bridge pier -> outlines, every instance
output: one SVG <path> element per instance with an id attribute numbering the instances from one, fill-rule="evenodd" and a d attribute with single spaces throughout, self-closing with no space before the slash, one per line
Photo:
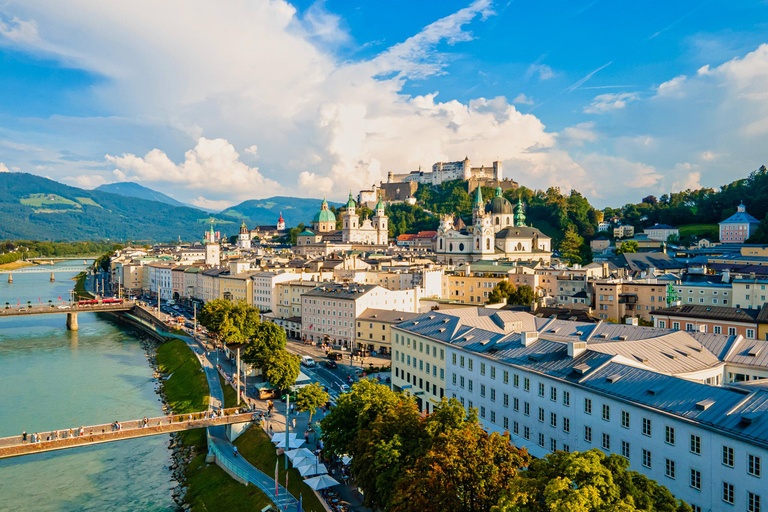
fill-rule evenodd
<path id="1" fill-rule="evenodd" d="M 67 329 L 73 331 L 77 331 L 79 328 L 77 318 L 77 313 L 69 312 L 67 314 L 67 319 L 66 323 Z"/>
<path id="2" fill-rule="evenodd" d="M 50 275 L 50 282 L 55 282 L 54 272 L 52 271 Z"/>
<path id="3" fill-rule="evenodd" d="M 13 283 L 13 280 L 12 273 L 9 272 L 8 275 L 8 283 L 11 284 Z"/>

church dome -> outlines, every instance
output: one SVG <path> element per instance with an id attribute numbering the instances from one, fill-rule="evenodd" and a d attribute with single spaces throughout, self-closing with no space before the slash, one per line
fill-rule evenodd
<path id="1" fill-rule="evenodd" d="M 350 192 L 348 201 L 346 205 L 347 210 L 348 209 L 352 209 L 356 208 L 357 205 L 352 196 L 352 193 Z"/>
<path id="2" fill-rule="evenodd" d="M 502 190 L 500 187 L 497 187 L 495 196 L 486 206 L 486 213 L 497 214 L 510 214 L 510 215 L 514 213 L 514 209 L 511 203 L 507 199 L 503 197 Z"/>
<path id="3" fill-rule="evenodd" d="M 337 222 L 334 214 L 328 207 L 328 203 L 324 198 L 320 211 L 316 213 L 313 219 L 312 223 L 325 222 Z"/>

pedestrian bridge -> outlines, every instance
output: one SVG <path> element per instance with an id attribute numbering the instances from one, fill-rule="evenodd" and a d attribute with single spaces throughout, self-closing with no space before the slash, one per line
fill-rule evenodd
<path id="1" fill-rule="evenodd" d="M 0 318 L 8 316 L 25 316 L 47 314 L 70 314 L 94 312 L 104 312 L 127 311 L 131 310 L 135 306 L 135 301 L 125 301 L 121 302 L 110 302 L 98 304 L 76 305 L 73 306 L 52 304 L 34 305 L 28 306 L 23 304 L 15 306 L 9 306 L 4 309 L 0 309 Z"/>
<path id="2" fill-rule="evenodd" d="M 0 270 L 0 274 L 6 273 L 7 274 L 15 274 L 38 273 L 54 273 L 61 272 L 78 273 L 86 270 L 82 267 L 55 267 L 57 266 L 50 267 L 46 267 L 39 265 L 28 267 L 23 267 L 11 270 L 5 269 Z"/>
<path id="3" fill-rule="evenodd" d="M 250 422 L 257 418 L 257 414 L 236 408 L 219 411 L 214 417 L 210 411 L 189 414 L 165 416 L 148 419 L 145 427 L 143 419 L 120 422 L 121 429 L 116 429 L 113 424 L 96 425 L 92 426 L 67 428 L 53 431 L 37 432 L 38 440 L 33 443 L 32 436 L 33 432 L 29 432 L 25 441 L 22 435 L 0 438 L 0 459 L 105 443 L 215 426 Z"/>

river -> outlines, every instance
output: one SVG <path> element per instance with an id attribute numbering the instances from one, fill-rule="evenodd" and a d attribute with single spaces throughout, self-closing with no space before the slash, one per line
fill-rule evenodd
<path id="1" fill-rule="evenodd" d="M 142 344 L 142 334 L 91 313 L 78 315 L 79 331 L 66 331 L 66 314 L 0 319 L 0 437 L 63 428 L 162 415 L 162 404 L 155 392 L 155 383 Z M 163 435 L 42 454 L 0 460 L 0 511 L 168 511 L 176 509 L 171 494 L 174 484 L 170 473 L 171 455 L 167 448 L 170 437 Z M 0 306 L 53 301 L 66 300 L 75 283 L 71 279 L 76 273 L 55 273 L 56 282 L 50 283 L 50 273 L 17 273 L 13 275 L 14 284 L 8 284 L 6 275 L 0 275 Z M 82 260 L 56 263 L 66 267 L 84 267 Z"/>

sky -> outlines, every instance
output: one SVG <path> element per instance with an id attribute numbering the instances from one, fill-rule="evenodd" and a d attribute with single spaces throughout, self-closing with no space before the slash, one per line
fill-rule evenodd
<path id="1" fill-rule="evenodd" d="M 251 0 L 69 0 L 0 0 L 0 171 L 29 172 L 88 189 L 115 181 L 134 181 L 200 207 L 223 208 L 250 199 L 281 195 L 337 199 L 386 179 L 388 172 L 401 173 L 468 156 L 474 165 L 503 161 L 503 175 L 531 188 L 577 189 L 598 207 L 619 206 L 646 197 L 691 188 L 716 187 L 745 176 L 768 160 L 768 0 L 719 1 L 529 0 L 389 0 L 382 2 Z"/>

